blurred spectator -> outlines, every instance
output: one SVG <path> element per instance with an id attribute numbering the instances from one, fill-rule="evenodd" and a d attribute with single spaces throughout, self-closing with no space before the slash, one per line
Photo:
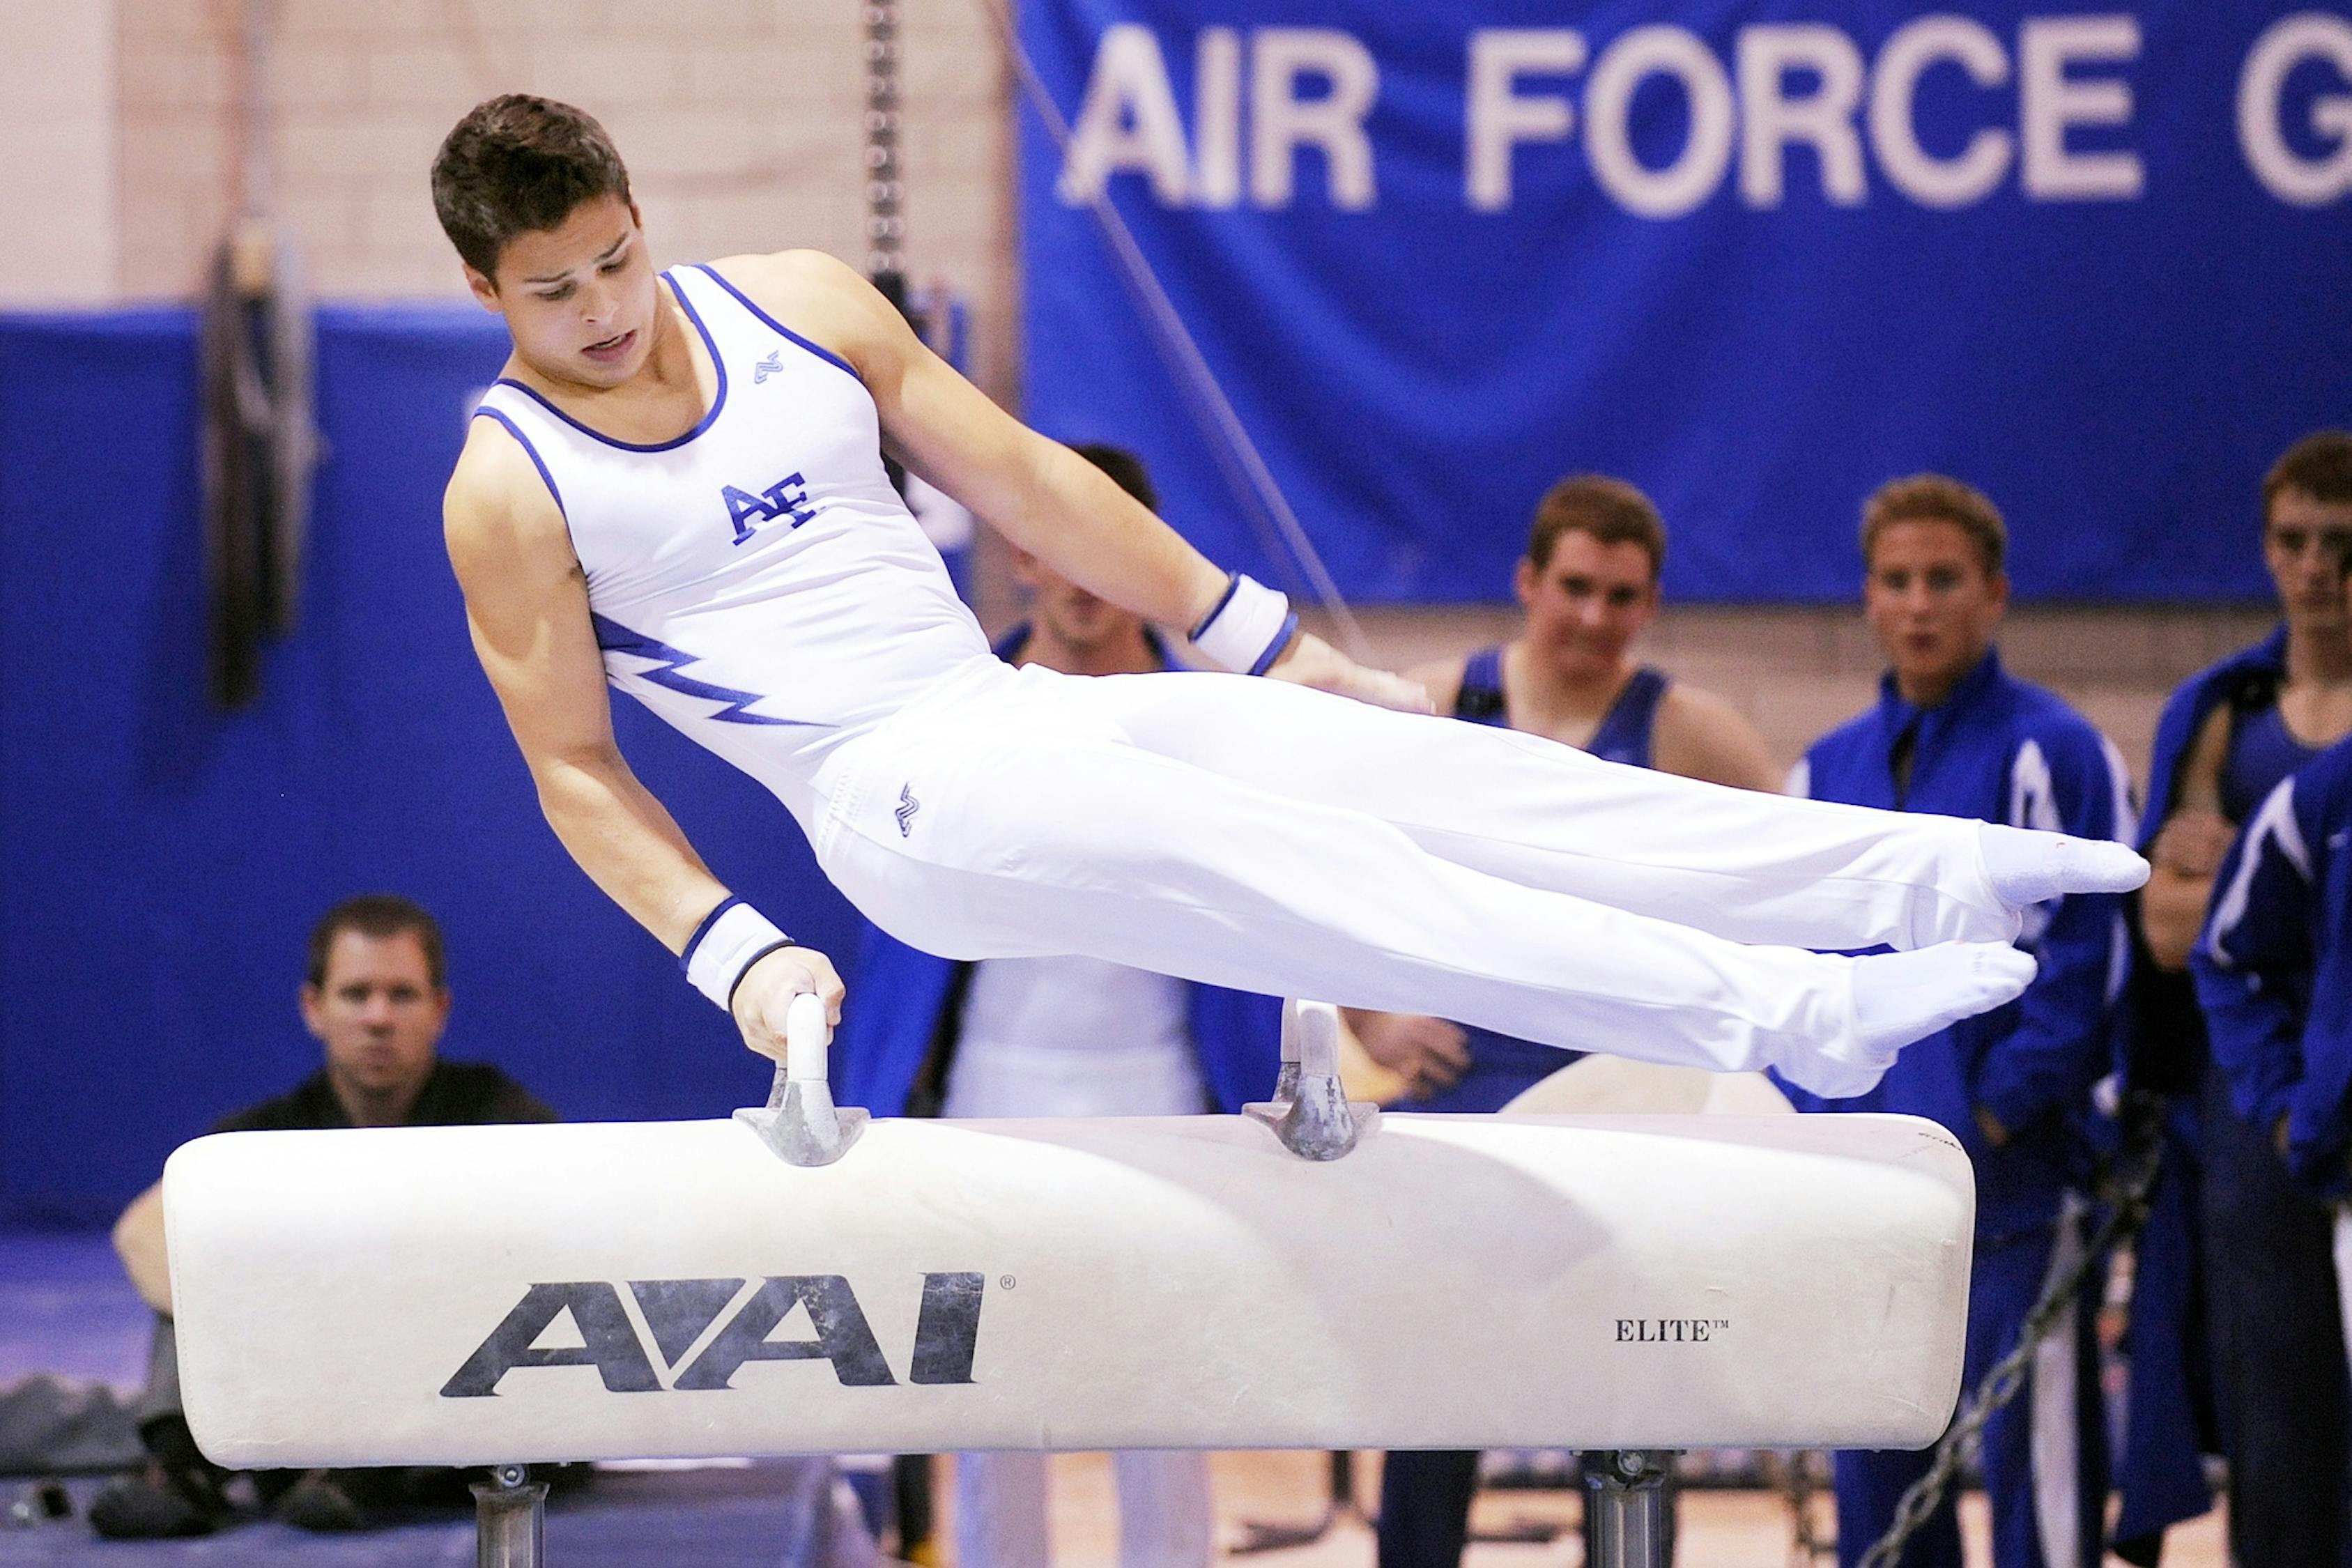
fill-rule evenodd
<path id="1" fill-rule="evenodd" d="M 404 898 L 371 894 L 339 902 L 314 927 L 299 1004 L 305 1026 L 323 1047 L 324 1066 L 293 1090 L 219 1121 L 215 1131 L 553 1121 L 556 1114 L 494 1065 L 442 1061 L 436 1050 L 451 1008 L 441 932 L 429 913 Z M 141 1472 L 110 1484 L 93 1500 L 89 1514 L 98 1533 L 117 1539 L 205 1534 L 227 1521 L 232 1511 L 223 1489 L 229 1474 L 198 1453 L 183 1414 L 159 1185 L 135 1198 L 115 1227 L 115 1243 L 135 1286 L 159 1314 L 151 1352 L 149 1384 L 136 1411 L 149 1461 Z M 278 1518 L 310 1530 L 340 1531 L 365 1528 L 369 1505 L 414 1500 L 467 1501 L 464 1472 L 324 1470 L 267 1477 L 262 1489 Z"/>
<path id="2" fill-rule="evenodd" d="M 1540 501 L 1514 587 L 1526 616 L 1518 637 L 1462 658 L 1406 672 L 1428 689 L 1438 712 L 1543 735 L 1608 761 L 1759 790 L 1777 791 L 1780 775 L 1755 729 L 1728 703 L 1633 658 L 1631 645 L 1658 616 L 1666 531 L 1654 506 L 1638 489 L 1617 479 L 1583 474 L 1560 480 Z M 1399 1107 L 1416 1110 L 1492 1112 L 1577 1058 L 1574 1053 L 1430 1017 L 1349 1011 L 1349 1021 L 1370 1056 L 1407 1080 L 1409 1097 Z M 1454 1568 L 1465 1547 L 1479 1456 L 1475 1451 L 1408 1451 L 1389 1455 L 1381 1489 L 1379 1561 L 1382 1568 Z"/>
<path id="3" fill-rule="evenodd" d="M 2206 912 L 2218 866 L 2236 830 L 2284 778 L 2352 729 L 2352 627 L 2336 581 L 2352 542 L 2352 434 L 2323 431 L 2298 441 L 2273 466 L 2263 485 L 2263 555 L 2279 597 L 2283 625 L 2263 641 L 2203 670 L 2172 693 L 2158 725 L 2150 774 L 2147 843 L 2154 875 L 2137 900 L 2125 1076 L 2134 1087 L 2171 1097 L 2163 1174 L 2137 1252 L 2131 1316 L 2123 1345 L 2131 1368 L 2116 1550 L 2136 1564 L 2158 1562 L 2164 1528 L 2210 1508 L 2200 1452 L 2218 1445 L 2229 1457 L 2231 1550 L 2243 1568 L 2338 1563 L 2347 1550 L 2343 1506 L 2314 1507 L 2316 1497 L 2344 1498 L 2352 1458 L 2345 1431 L 2352 1401 L 2335 1291 L 2329 1214 L 2290 1183 L 2266 1131 L 2245 1121 L 2208 1051 L 2205 1028 L 2185 966 Z"/>
<path id="4" fill-rule="evenodd" d="M 1011 1117 L 1171 1115 L 1238 1110 L 1244 1101 L 1269 1096 L 1279 1070 L 1279 1000 L 1222 991 L 1087 958 L 1057 957 L 958 963 L 924 954 L 869 927 L 860 952 L 857 988 L 835 1047 L 841 1100 L 885 1114 Z M 1168 653 L 1151 626 L 1021 554 L 1014 573 L 1031 593 L 1032 618 L 998 641 L 999 657 L 1078 675 L 1110 676 L 1169 668 Z M 955 1469 L 955 1561 L 964 1568 L 1041 1568 L 1050 1561 L 1047 1454 L 993 1451 L 959 1455 Z M 1207 1456 L 1185 1451 L 1114 1454 L 1122 1568 L 1203 1568 L 1214 1555 Z M 1158 501 L 1140 460 L 1115 447 L 1087 446 L 1077 449 L 1149 508 Z"/>
<path id="5" fill-rule="evenodd" d="M 1938 813 L 2127 842 L 2135 829 L 2122 759 L 2089 722 L 2053 694 L 2007 675 L 1993 643 L 2007 601 L 2005 523 L 1989 499 L 1955 479 L 1927 474 L 1885 485 L 1864 506 L 1864 615 L 1890 665 L 1876 706 L 1816 742 L 1792 773 L 1790 792 L 1842 803 Z M 1831 1103 L 1790 1087 L 1800 1110 L 1901 1112 L 1932 1118 L 1956 1134 L 1976 1164 L 1978 1197 L 1965 1375 L 1969 1387 L 2015 1345 L 2021 1321 L 2051 1276 L 2081 1255 L 2081 1202 L 2070 1192 L 2080 1119 L 2108 1061 L 2123 911 L 2116 897 L 2072 896 L 2029 911 L 2020 942 L 2039 960 L 2040 974 L 2020 1000 L 1909 1046 L 1869 1094 Z M 2088 1568 L 2102 1560 L 2105 1482 L 2094 1324 L 2100 1292 L 2092 1279 L 2033 1364 L 2028 1389 L 1987 1425 L 1981 1456 L 1998 1568 Z M 1840 1560 L 1850 1566 L 1890 1527 L 1900 1495 L 1928 1468 L 1930 1453 L 1847 1451 L 1836 1456 Z M 1906 1563 L 1959 1565 L 1962 1554 L 1949 1493 L 1905 1555 Z"/>

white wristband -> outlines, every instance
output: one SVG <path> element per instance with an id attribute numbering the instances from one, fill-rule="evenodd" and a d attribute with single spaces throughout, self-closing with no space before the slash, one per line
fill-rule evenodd
<path id="1" fill-rule="evenodd" d="M 1297 624 L 1286 595 L 1238 573 L 1232 575 L 1225 594 L 1187 638 L 1202 658 L 1226 670 L 1262 676 L 1286 646 Z"/>
<path id="2" fill-rule="evenodd" d="M 724 1011 L 730 1011 L 733 993 L 751 964 L 781 947 L 794 945 L 780 929 L 743 900 L 730 897 L 711 911 L 691 937 L 680 960 L 689 983 Z"/>

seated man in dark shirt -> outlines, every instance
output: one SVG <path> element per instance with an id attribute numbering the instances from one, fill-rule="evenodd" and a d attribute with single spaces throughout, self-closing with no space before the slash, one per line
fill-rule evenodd
<path id="1" fill-rule="evenodd" d="M 305 1026 L 324 1047 L 324 1066 L 293 1090 L 218 1121 L 212 1131 L 232 1131 L 554 1121 L 555 1113 L 494 1065 L 440 1060 L 436 1051 L 451 1007 L 441 933 L 430 913 L 404 898 L 369 894 L 335 905 L 313 929 L 299 1005 Z M 136 1412 L 151 1461 L 142 1473 L 112 1483 L 93 1500 L 89 1519 L 102 1536 L 131 1538 L 205 1534 L 226 1521 L 231 1510 L 222 1489 L 227 1475 L 197 1452 L 180 1406 L 177 1362 L 159 1184 L 135 1198 L 115 1227 L 114 1241 L 135 1286 L 159 1314 L 146 1392 Z M 364 1527 L 362 1500 L 404 1500 L 433 1490 L 429 1482 L 410 1472 L 316 1471 L 271 1486 L 278 1517 L 308 1529 L 345 1530 Z"/>

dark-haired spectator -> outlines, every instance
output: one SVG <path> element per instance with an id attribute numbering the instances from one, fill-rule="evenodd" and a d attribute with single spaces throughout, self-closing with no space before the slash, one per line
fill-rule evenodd
<path id="1" fill-rule="evenodd" d="M 2273 789 L 2251 816 L 2220 868 L 2206 931 L 2191 954 L 2191 969 L 2209 1028 L 2211 1051 L 2240 1118 L 2268 1138 L 2292 1176 L 2314 1197 L 2330 1203 L 2352 1194 L 2352 739 L 2324 751 Z M 2342 582 L 2352 588 L 2352 557 L 2347 557 Z"/>
<path id="2" fill-rule="evenodd" d="M 2238 830 L 2284 779 L 2352 730 L 2352 624 L 2338 589 L 2339 565 L 2352 550 L 2352 433 L 2325 430 L 2299 439 L 2272 466 L 2262 485 L 2262 548 L 2284 623 L 2263 641 L 2201 671 L 2173 692 L 2159 721 L 2150 771 L 2145 851 L 2154 874 L 2137 900 L 2125 1070 L 2132 1086 L 2171 1098 L 2163 1173 L 2137 1252 L 2132 1313 L 2124 1347 L 2131 1370 L 2116 1547 L 2131 1563 L 2157 1563 L 2165 1528 L 2210 1507 L 2199 1451 L 2219 1445 L 2229 1459 L 2231 1549 L 2242 1568 L 2339 1563 L 2347 1550 L 2344 1508 L 2312 1500 L 2344 1496 L 2352 1451 L 2346 1431 L 2352 1398 L 2334 1287 L 2330 1215 L 2294 1185 L 2266 1132 L 2242 1118 L 2208 1050 L 2205 1024 L 2186 968 L 2224 855 Z"/>
<path id="3" fill-rule="evenodd" d="M 860 949 L 858 1005 L 846 1010 L 835 1048 L 840 1098 L 880 1113 L 967 1117 L 1160 1115 L 1228 1111 L 1270 1093 L 1279 1070 L 1279 1000 L 1206 986 L 1087 957 L 1061 956 L 956 962 L 922 952 L 869 926 Z M 1114 677 L 1170 668 L 1168 651 L 1150 625 L 1022 554 L 1014 572 L 1030 594 L 1030 617 L 997 640 L 998 657 L 1068 674 Z M 1129 1451 L 1113 1455 L 1121 1568 L 1205 1568 L 1216 1554 L 1207 1456 L 1193 1452 Z M 965 1568 L 1043 1568 L 1051 1561 L 1048 1456 L 1042 1452 L 1003 1451 L 959 1455 L 954 1473 L 956 1561 Z M 1157 497 L 1142 461 L 1118 447 L 1088 444 L 1076 449 L 1144 506 L 1156 510 Z"/>
<path id="4" fill-rule="evenodd" d="M 1921 475 L 1884 485 L 1865 504 L 1862 531 L 1865 616 L 1889 663 L 1877 704 L 1811 746 L 1790 782 L 1791 792 L 1817 799 L 1962 816 L 2095 838 L 2130 839 L 2135 828 L 2122 758 L 2094 727 L 2055 695 L 2007 674 L 1993 642 L 2007 603 L 2006 523 L 1987 496 L 1947 476 Z M 1932 1118 L 1956 1135 L 1975 1163 L 1978 1196 L 1963 1384 L 1971 1387 L 2015 1345 L 2022 1321 L 2053 1272 L 2082 1254 L 2081 1204 L 2072 1194 L 2081 1117 L 2109 1063 L 2123 913 L 2116 896 L 2076 895 L 2028 910 L 2018 942 L 2036 958 L 2040 972 L 2020 999 L 1909 1046 L 1868 1094 L 1831 1102 L 1790 1086 L 1801 1111 L 1888 1111 Z M 2032 1365 L 2029 1388 L 1986 1424 L 1980 1457 L 1998 1568 L 2055 1568 L 2099 1563 L 2103 1552 L 2105 1472 L 2094 1323 L 2099 1296 L 2095 1274 Z M 1840 1559 L 1851 1568 L 1894 1521 L 1899 1498 L 1929 1468 L 1929 1453 L 1846 1450 L 1835 1457 Z M 1949 1493 L 1915 1539 L 1906 1563 L 1958 1567 L 1962 1553 Z"/>
<path id="5" fill-rule="evenodd" d="M 1781 777 L 1759 735 L 1731 704 L 1636 659 L 1632 645 L 1659 615 L 1667 531 L 1654 506 L 1640 489 L 1622 479 L 1584 473 L 1561 479 L 1539 501 L 1514 585 L 1526 616 L 1518 635 L 1506 643 L 1407 672 L 1429 689 L 1436 710 L 1467 721 L 1541 734 L 1609 761 L 1756 790 L 1777 791 Z M 1411 1110 L 1491 1112 L 1575 1058 L 1574 1053 L 1433 1018 L 1350 1010 L 1348 1018 L 1370 1056 L 1408 1081 Z M 1465 1548 L 1479 1458 L 1475 1451 L 1391 1452 L 1382 1471 L 1379 1556 L 1381 1568 L 1454 1568 Z"/>
<path id="6" fill-rule="evenodd" d="M 556 1114 L 494 1065 L 442 1060 L 436 1053 L 451 1008 L 442 935 L 431 915 L 410 900 L 369 894 L 337 904 L 313 928 L 299 1004 L 304 1025 L 324 1050 L 322 1067 L 294 1089 L 216 1122 L 215 1132 L 418 1125 L 553 1122 Z M 142 1471 L 112 1483 L 93 1500 L 89 1516 L 99 1533 L 119 1539 L 208 1534 L 230 1517 L 226 1472 L 197 1451 L 180 1404 L 178 1363 L 159 1185 L 132 1201 L 115 1228 L 115 1244 L 134 1283 L 159 1315 L 151 1352 L 149 1383 L 137 1412 L 149 1460 Z M 289 1523 L 325 1531 L 363 1528 L 370 1505 L 465 1493 L 457 1472 L 342 1471 L 270 1477 L 274 1512 Z"/>

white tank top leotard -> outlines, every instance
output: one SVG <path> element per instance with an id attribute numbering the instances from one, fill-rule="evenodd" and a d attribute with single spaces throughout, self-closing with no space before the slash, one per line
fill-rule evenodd
<path id="1" fill-rule="evenodd" d="M 591 431 L 520 383 L 503 378 L 486 394 L 476 416 L 496 419 L 527 449 L 554 497 L 586 577 L 593 624 L 609 680 L 693 740 L 758 778 L 814 831 L 817 770 L 838 743 L 877 724 L 947 675 L 990 656 L 983 634 L 883 469 L 876 405 L 849 364 L 766 315 L 710 267 L 688 265 L 662 275 L 712 357 L 718 383 L 709 413 L 685 436 L 656 445 L 626 444 Z"/>

